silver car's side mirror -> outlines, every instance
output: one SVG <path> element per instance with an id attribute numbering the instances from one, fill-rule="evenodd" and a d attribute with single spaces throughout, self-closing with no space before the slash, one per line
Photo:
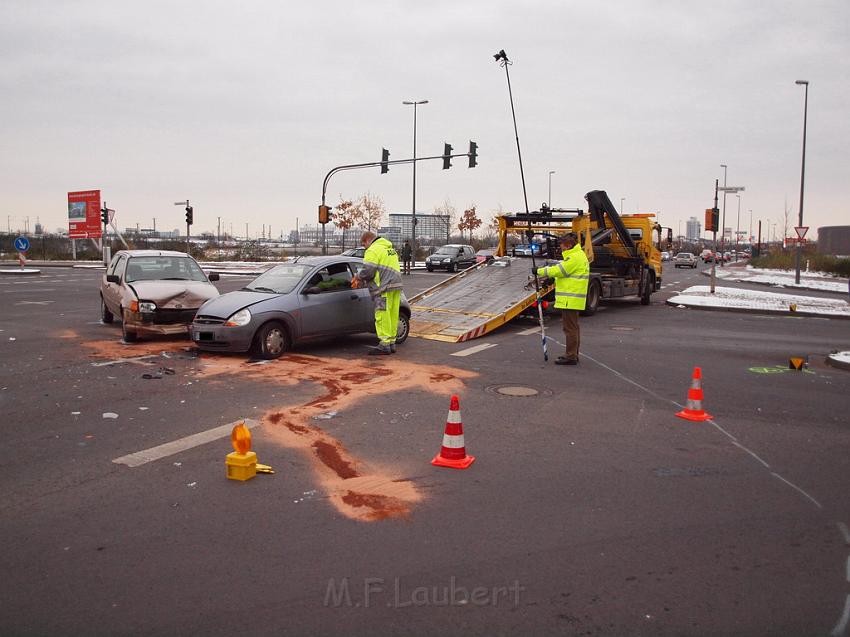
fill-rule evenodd
<path id="1" fill-rule="evenodd" d="M 216 281 L 220 280 L 220 276 L 219 273 L 213 272 L 209 274 L 208 279 L 211 281 Z"/>
<path id="2" fill-rule="evenodd" d="M 313 295 L 322 293 L 320 288 L 316 286 L 312 286 L 304 289 L 303 294 L 308 295 Z"/>
<path id="3" fill-rule="evenodd" d="M 106 280 L 108 283 L 112 283 L 119 284 L 120 282 L 120 277 L 117 275 L 111 274 L 106 276 Z"/>

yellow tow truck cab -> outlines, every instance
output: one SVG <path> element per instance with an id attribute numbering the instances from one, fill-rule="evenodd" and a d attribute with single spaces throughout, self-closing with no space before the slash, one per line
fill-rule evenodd
<path id="1" fill-rule="evenodd" d="M 587 192 L 588 210 L 572 209 L 543 209 L 527 214 L 503 215 L 499 217 L 499 243 L 496 256 L 510 256 L 512 248 L 508 244 L 509 235 L 522 236 L 542 262 L 560 260 L 559 235 L 571 231 L 576 233 L 590 263 L 591 271 L 585 315 L 595 314 L 601 300 L 629 297 L 638 297 L 643 305 L 649 305 L 652 292 L 660 290 L 662 281 L 662 229 L 652 213 L 645 214 L 619 215 L 604 190 Z M 672 231 L 668 228 L 666 242 L 670 244 Z"/>

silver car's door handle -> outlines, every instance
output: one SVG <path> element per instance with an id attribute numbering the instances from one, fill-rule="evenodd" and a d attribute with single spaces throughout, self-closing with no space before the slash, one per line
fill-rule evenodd
<path id="1" fill-rule="evenodd" d="M 351 294 L 349 299 L 356 300 L 360 297 L 356 294 Z"/>

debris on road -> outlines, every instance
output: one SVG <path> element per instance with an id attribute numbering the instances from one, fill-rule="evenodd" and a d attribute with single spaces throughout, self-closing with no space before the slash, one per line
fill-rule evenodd
<path id="1" fill-rule="evenodd" d="M 337 411 L 330 411 L 312 417 L 312 420 L 326 420 L 334 418 L 338 413 Z"/>
<path id="2" fill-rule="evenodd" d="M 103 419 L 116 419 L 120 416 L 116 413 L 112 412 L 105 412 L 101 415 Z"/>

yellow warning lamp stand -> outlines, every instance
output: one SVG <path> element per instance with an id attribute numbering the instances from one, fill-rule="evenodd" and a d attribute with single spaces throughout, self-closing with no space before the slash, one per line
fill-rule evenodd
<path id="1" fill-rule="evenodd" d="M 804 366 L 806 362 L 804 358 L 798 357 L 791 357 L 789 360 L 789 369 L 797 370 L 798 371 L 802 371 Z"/>
<path id="2" fill-rule="evenodd" d="M 242 481 L 246 481 L 254 477 L 257 473 L 274 474 L 275 472 L 271 466 L 258 463 L 256 453 L 251 450 L 251 434 L 244 421 L 233 427 L 231 434 L 231 440 L 234 451 L 226 456 L 227 478 Z"/>
<path id="3" fill-rule="evenodd" d="M 251 432 L 242 422 L 232 428 L 231 440 L 234 451 L 226 456 L 227 479 L 245 481 L 254 477 L 257 472 L 257 454 L 251 450 Z"/>

